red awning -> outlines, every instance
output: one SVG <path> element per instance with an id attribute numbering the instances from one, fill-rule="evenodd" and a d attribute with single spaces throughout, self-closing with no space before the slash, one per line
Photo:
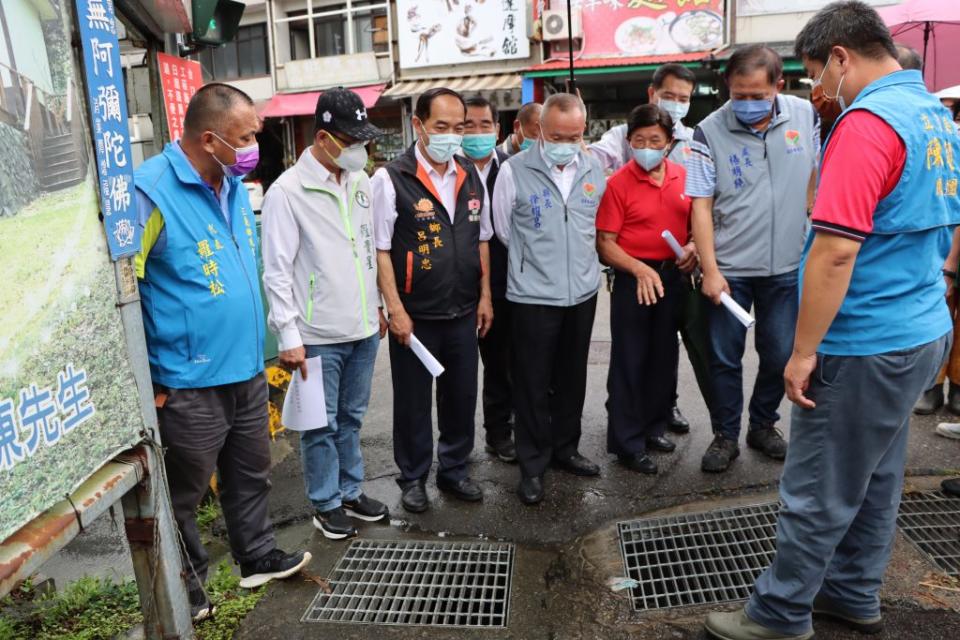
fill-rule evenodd
<path id="1" fill-rule="evenodd" d="M 315 113 L 317 101 L 322 93 L 321 91 L 290 94 L 277 94 L 273 96 L 260 113 L 261 118 L 274 118 L 305 115 L 311 115 Z M 386 86 L 385 84 L 366 86 L 348 88 L 360 96 L 366 108 L 373 108 Z"/>
<path id="2" fill-rule="evenodd" d="M 696 52 L 692 53 L 659 55 L 649 56 L 589 58 L 574 59 L 574 69 L 581 69 L 605 67 L 615 67 L 645 65 L 657 65 L 672 62 L 692 62 L 701 60 L 709 57 L 710 52 Z M 566 58 L 542 63 L 529 67 L 525 71 L 544 71 L 565 69 L 569 67 L 569 62 Z"/>

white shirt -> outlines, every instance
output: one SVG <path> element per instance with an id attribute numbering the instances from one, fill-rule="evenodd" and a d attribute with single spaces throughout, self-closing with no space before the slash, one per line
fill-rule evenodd
<path id="1" fill-rule="evenodd" d="M 485 199 L 485 203 L 491 203 L 490 195 L 487 186 L 487 182 L 492 166 L 501 164 L 500 163 L 499 157 L 496 152 L 493 152 L 489 160 L 484 165 L 482 169 L 476 162 L 471 159 L 480 176 L 484 191 Z"/>
<path id="2" fill-rule="evenodd" d="M 495 184 L 491 207 L 497 236 L 505 246 L 509 246 L 513 205 L 516 193 L 516 187 L 512 172 L 511 163 L 505 163 L 501 167 Z M 540 144 L 540 153 L 546 163 L 550 168 L 551 179 L 560 191 L 562 198 L 566 203 L 572 188 L 580 164 L 580 152 L 575 156 L 573 160 L 561 169 L 551 163 L 543 154 L 543 148 Z"/>
<path id="3" fill-rule="evenodd" d="M 398 216 L 396 208 L 396 192 L 386 168 L 380 168 L 374 174 L 371 180 L 375 242 L 378 250 L 387 251 L 391 249 L 395 222 Z M 454 160 L 449 161 L 443 175 L 437 172 L 422 155 L 418 143 L 415 147 L 416 159 L 426 173 L 440 196 L 441 202 L 453 222 L 456 205 L 456 186 L 457 166 Z M 488 242 L 493 235 L 490 217 L 490 205 L 489 198 L 485 197 L 482 204 L 480 222 L 480 242 Z"/>

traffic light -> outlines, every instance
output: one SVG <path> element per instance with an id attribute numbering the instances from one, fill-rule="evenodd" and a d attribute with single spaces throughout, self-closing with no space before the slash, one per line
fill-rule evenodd
<path id="1" fill-rule="evenodd" d="M 238 29 L 239 23 L 246 5 L 244 3 L 231 0 L 192 0 L 193 30 L 191 39 L 194 43 L 213 46 L 219 46 L 234 39 Z"/>

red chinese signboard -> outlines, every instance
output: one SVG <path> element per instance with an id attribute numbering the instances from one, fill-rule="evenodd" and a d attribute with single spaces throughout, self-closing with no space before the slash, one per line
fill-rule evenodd
<path id="1" fill-rule="evenodd" d="M 158 60 L 167 121 L 171 141 L 179 139 L 183 131 L 182 125 L 187 106 L 193 95 L 203 84 L 201 67 L 198 62 L 158 52 Z"/>
<path id="2" fill-rule="evenodd" d="M 647 56 L 708 51 L 722 45 L 724 33 L 724 0 L 571 0 L 573 9 L 580 8 L 583 30 L 583 48 L 579 55 L 583 57 Z M 554 51 L 555 55 L 566 50 L 565 42 Z"/>

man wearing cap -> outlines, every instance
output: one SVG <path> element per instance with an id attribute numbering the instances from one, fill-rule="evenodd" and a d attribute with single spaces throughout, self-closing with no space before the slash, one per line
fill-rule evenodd
<path id="1" fill-rule="evenodd" d="M 437 488 L 459 499 L 474 502 L 482 500 L 482 489 L 468 477 L 468 460 L 473 447 L 478 368 L 477 335 L 485 336 L 494 318 L 490 290 L 488 241 L 493 234 L 482 182 L 474 167 L 465 159 L 454 157 L 462 142 L 466 109 L 461 95 L 447 88 L 434 88 L 418 97 L 412 122 L 418 141 L 404 154 L 376 172 L 372 180 L 376 246 L 378 251 L 379 284 L 389 316 L 391 368 L 393 387 L 393 426 L 394 448 L 404 509 L 415 513 L 425 511 L 429 505 L 424 483 L 431 467 L 433 446 L 432 411 L 432 376 L 410 347 L 414 335 L 441 363 L 445 370 L 437 379 L 438 426 L 439 430 Z"/>
<path id="2" fill-rule="evenodd" d="M 301 432 L 301 452 L 307 496 L 315 508 L 314 525 L 329 539 L 343 539 L 357 534 L 351 517 L 365 521 L 378 521 L 388 517 L 387 507 L 362 493 L 363 469 L 359 431 L 368 405 L 373 371 L 380 339 L 386 332 L 386 323 L 378 306 L 370 183 L 364 171 L 367 161 L 366 144 L 382 133 L 370 123 L 360 96 L 343 88 L 324 92 L 317 101 L 314 142 L 270 188 L 263 202 L 263 230 L 264 286 L 270 308 L 268 324 L 279 340 L 281 365 L 308 376 L 307 359 L 320 356 L 328 426 Z"/>
<path id="3" fill-rule="evenodd" d="M 486 336 L 479 340 L 480 353 L 483 363 L 483 377 L 482 398 L 486 451 L 504 462 L 515 462 L 516 452 L 512 437 L 513 397 L 510 364 L 511 343 L 510 334 L 510 304 L 506 299 L 507 249 L 494 234 L 489 241 L 491 290 L 493 301 L 494 314 L 497 319 Z M 500 166 L 509 157 L 501 150 L 496 148 L 496 141 L 499 131 L 497 108 L 487 99 L 479 95 L 466 99 L 467 113 L 465 133 L 462 145 L 463 153 L 475 166 L 482 180 L 486 196 L 489 202 L 498 175 Z"/>

